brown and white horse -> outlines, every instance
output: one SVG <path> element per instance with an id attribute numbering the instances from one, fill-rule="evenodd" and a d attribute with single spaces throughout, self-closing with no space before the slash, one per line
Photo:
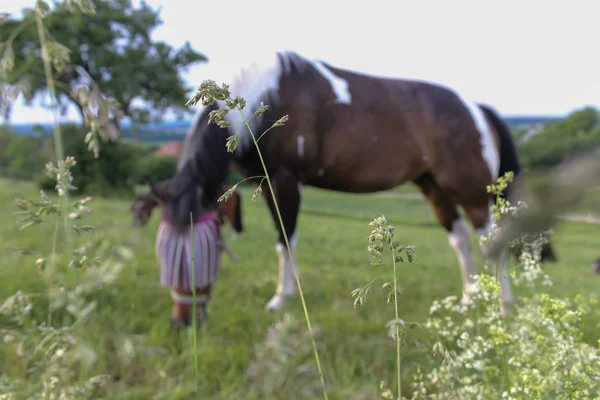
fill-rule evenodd
<path id="1" fill-rule="evenodd" d="M 246 100 L 245 116 L 249 118 L 262 101 L 271 107 L 260 117 L 249 120 L 254 133 L 258 135 L 284 115 L 290 115 L 287 124 L 269 131 L 259 143 L 267 168 L 273 180 L 275 193 L 295 259 L 298 234 L 297 222 L 304 185 L 350 193 L 369 193 L 387 190 L 408 182 L 414 182 L 431 204 L 440 224 L 445 228 L 459 261 L 464 290 L 462 302 L 469 303 L 472 290 L 472 275 L 476 273 L 471 254 L 468 225 L 458 213 L 461 206 L 479 236 L 490 226 L 493 198 L 485 188 L 509 170 L 519 176 L 520 168 L 514 144 L 508 128 L 491 108 L 474 103 L 450 88 L 423 81 L 372 76 L 335 67 L 324 62 L 309 59 L 295 52 L 275 52 L 263 63 L 256 62 L 240 70 L 229 83 L 232 97 L 241 96 Z M 213 105 L 200 108 L 185 140 L 172 190 L 172 197 L 166 208 L 167 218 L 185 229 L 191 211 L 197 215 L 205 208 L 216 208 L 217 190 L 226 178 L 230 164 L 244 176 L 262 175 L 263 171 L 250 135 L 234 111 L 225 118 L 236 123 L 227 129 L 208 123 L 209 112 L 217 108 Z M 268 189 L 263 192 L 279 233 L 276 248 L 279 260 L 279 278 L 275 294 L 266 307 L 271 310 L 280 309 L 297 291 L 293 270 L 274 209 L 272 195 Z M 509 279 L 506 275 L 502 280 L 501 303 L 503 307 L 512 301 Z M 233 154 L 226 151 L 226 138 L 238 132 L 240 136 L 239 146 Z M 544 254 L 553 257 L 549 244 Z"/>

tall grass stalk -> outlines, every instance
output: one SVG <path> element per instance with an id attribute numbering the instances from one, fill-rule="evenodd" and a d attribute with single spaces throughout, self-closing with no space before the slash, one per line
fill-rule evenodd
<path id="1" fill-rule="evenodd" d="M 275 195 L 275 191 L 273 190 L 272 183 L 256 138 L 249 124 L 241 109 L 239 112 L 243 119 L 245 125 L 249 131 L 260 159 L 268 186 L 273 199 L 273 201 L 278 218 L 283 234 L 286 246 L 291 263 L 299 293 L 306 321 L 310 336 L 317 368 L 323 389 L 323 395 L 325 400 L 328 399 L 324 376 L 322 369 L 314 335 L 302 287 L 297 270 L 289 241 L 288 235 L 282 220 L 278 202 Z M 276 122 L 274 126 L 278 123 Z"/>
<path id="2" fill-rule="evenodd" d="M 48 49 L 48 44 L 42 17 L 42 11 L 38 3 L 35 10 L 35 20 L 44 69 L 46 84 L 48 88 L 53 116 L 53 135 L 57 167 L 65 158 L 59 117 L 55 83 L 52 75 L 51 58 Z M 60 174 L 60 181 L 57 182 L 58 193 L 63 199 L 62 203 L 63 227 L 68 252 L 73 249 L 73 241 L 69 216 L 69 204 L 70 206 L 69 186 L 68 182 L 64 182 L 65 174 Z M 59 233 L 59 218 L 57 215 L 53 237 L 50 265 L 53 270 L 57 261 L 56 250 Z M 47 322 L 50 326 L 52 322 L 52 308 L 48 308 Z"/>
<path id="3" fill-rule="evenodd" d="M 200 384 L 199 363 L 198 359 L 197 336 L 197 315 L 196 292 L 195 267 L 195 254 L 194 235 L 193 216 L 191 211 L 190 213 L 190 231 L 191 249 L 192 253 L 191 258 L 192 287 L 192 294 L 193 300 L 192 323 L 193 331 L 192 329 L 194 352 L 194 361 L 196 385 L 196 398 L 199 399 L 200 393 Z"/>
<path id="4" fill-rule="evenodd" d="M 398 395 L 398 400 L 401 400 L 401 346 L 400 337 L 399 326 L 396 322 L 395 328 L 396 336 L 396 371 L 397 375 Z M 394 297 L 395 317 L 396 321 L 399 321 L 398 301 L 397 296 L 398 291 L 397 286 L 396 256 L 396 252 L 392 252 L 393 272 L 393 281 Z"/>
<path id="5" fill-rule="evenodd" d="M 108 255 L 106 264 L 101 265 L 99 253 L 106 253 L 107 247 L 101 244 L 102 240 L 91 240 L 75 249 L 73 241 L 73 230 L 79 234 L 92 231 L 94 227 L 89 225 L 79 226 L 71 221 L 81 218 L 90 212 L 86 204 L 91 198 L 86 198 L 70 204 L 69 190 L 73 190 L 71 168 L 77 163 L 73 157 L 65 156 L 59 117 L 58 102 L 52 64 L 59 73 L 69 57 L 66 48 L 52 39 L 44 24 L 44 19 L 51 11 L 46 1 L 38 0 L 33 8 L 32 19 L 22 24 L 11 35 L 8 42 L 0 43 L 5 48 L 10 48 L 12 41 L 26 24 L 35 22 L 45 81 L 50 97 L 50 102 L 53 113 L 53 134 L 56 165 L 50 162 L 46 165 L 46 173 L 56 180 L 56 192 L 61 199 L 55 203 L 41 190 L 41 201 L 32 201 L 21 199 L 15 201 L 20 210 L 22 230 L 43 222 L 45 216 L 54 216 L 54 231 L 51 246 L 50 271 L 45 257 L 39 258 L 35 263 L 47 286 L 45 295 L 28 295 L 19 291 L 0 305 L 0 314 L 8 319 L 9 324 L 1 330 L 19 341 L 17 346 L 29 346 L 22 357 L 31 367 L 27 373 L 28 382 L 16 378 L 12 386 L 9 377 L 9 394 L 4 389 L 1 398 L 10 398 L 18 393 L 20 398 L 37 390 L 37 396 L 45 398 L 73 398 L 75 392 L 86 398 L 93 397 L 95 389 L 99 387 L 106 376 L 93 377 L 83 384 L 68 384 L 69 374 L 76 376 L 84 373 L 83 369 L 73 370 L 74 365 L 87 368 L 85 352 L 80 335 L 83 323 L 96 308 L 96 301 L 88 301 L 87 295 L 108 283 L 113 282 L 122 264 L 114 259 L 127 259 L 127 254 L 117 249 L 116 254 Z M 66 248 L 62 251 L 70 254 L 69 268 L 78 269 L 85 266 L 87 272 L 78 277 L 78 284 L 74 289 L 61 272 L 56 270 L 57 255 L 62 249 L 57 248 L 62 215 Z M 35 297 L 42 297 L 48 300 L 46 321 L 41 323 L 31 311 L 36 305 L 31 299 Z M 75 319 L 73 323 L 64 323 L 54 328 L 52 318 L 53 310 L 62 309 Z M 14 54 L 11 50 L 2 52 L 0 66 L 3 74 L 14 69 Z M 54 55 L 55 46 L 65 50 Z"/>
<path id="6" fill-rule="evenodd" d="M 58 163 L 65 159 L 58 113 L 58 106 L 56 96 L 55 82 L 52 76 L 51 59 L 48 50 L 48 46 L 42 19 L 42 11 L 39 6 L 36 9 L 35 15 L 38 37 L 40 43 L 46 83 L 49 91 L 52 110 L 53 110 L 53 131 L 56 155 Z M 68 190 L 62 191 L 63 201 L 63 220 L 65 236 L 68 249 L 71 251 L 73 242 L 68 210 L 69 208 L 69 195 Z M 55 230 L 55 236 L 58 234 L 58 230 Z M 59 196 L 61 192 L 59 188 Z"/>
<path id="7" fill-rule="evenodd" d="M 371 264 L 378 266 L 385 265 L 383 254 L 386 247 L 391 253 L 392 257 L 392 282 L 386 282 L 382 285 L 382 289 L 391 288 L 386 300 L 390 304 L 393 300 L 394 306 L 395 319 L 387 323 L 389 337 L 395 341 L 396 345 L 396 363 L 397 397 L 398 400 L 402 399 L 401 366 L 401 354 L 402 338 L 405 333 L 406 327 L 413 328 L 419 325 L 413 323 L 407 324 L 404 320 L 400 319 L 398 295 L 400 294 L 398 287 L 398 271 L 397 264 L 405 262 L 402 253 L 404 253 L 409 263 L 413 263 L 415 251 L 413 246 L 403 246 L 398 242 L 394 240 L 394 227 L 389 225 L 384 215 L 383 215 L 372 220 L 369 224 L 373 229 L 368 237 L 368 241 L 369 245 L 367 249 L 371 257 Z M 366 303 L 373 284 L 378 278 L 371 280 L 364 288 L 354 289 L 351 296 L 355 297 L 354 306 L 361 305 Z M 385 382 L 381 382 L 382 397 L 386 399 L 392 399 L 393 395 L 391 390 L 385 387 Z"/>

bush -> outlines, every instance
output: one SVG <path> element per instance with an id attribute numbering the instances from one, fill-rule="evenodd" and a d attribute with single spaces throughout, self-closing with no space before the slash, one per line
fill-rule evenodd
<path id="1" fill-rule="evenodd" d="M 6 149 L 6 156 L 8 160 L 8 168 L 9 172 L 12 176 L 24 179 L 31 179 L 39 175 L 44 168 L 44 159 L 38 155 L 43 151 L 44 144 L 43 139 L 21 135 L 17 135 L 12 138 Z"/>
<path id="2" fill-rule="evenodd" d="M 158 143 L 151 143 L 134 140 L 131 140 L 123 139 L 124 142 L 132 143 L 136 145 L 138 148 L 139 154 L 144 157 L 152 154 L 156 151 L 162 147 L 162 145 Z"/>
<path id="3" fill-rule="evenodd" d="M 139 147 L 136 143 L 122 141 L 102 143 L 98 160 L 94 158 L 93 153 L 88 150 L 84 140 L 87 130 L 78 124 L 64 124 L 62 127 L 63 145 L 65 156 L 72 156 L 77 160 L 77 164 L 71 169 L 74 177 L 73 185 L 77 188 L 74 192 L 78 194 L 110 195 L 120 194 L 131 196 L 134 192 L 135 177 L 139 160 Z M 53 190 L 56 181 L 46 176 L 42 176 L 38 181 L 39 186 L 45 190 Z M 47 150 L 44 158 L 45 162 L 54 160 L 54 143 L 52 138 L 48 138 Z"/>
<path id="4" fill-rule="evenodd" d="M 10 143 L 14 137 L 14 133 L 9 127 L 5 126 L 0 126 L 0 167 L 8 167 L 9 163 L 7 152 L 8 147 Z"/>
<path id="5" fill-rule="evenodd" d="M 519 146 L 519 154 L 524 167 L 538 169 L 549 168 L 558 164 L 580 151 L 585 151 L 600 146 L 600 131 L 598 111 L 590 106 L 571 114 L 561 121 L 547 125 L 543 130 Z"/>
<path id="6" fill-rule="evenodd" d="M 397 343 L 397 391 L 401 392 L 401 347 L 409 344 L 409 331 L 420 327 L 426 329 L 412 342 L 421 349 L 426 345 L 428 360 L 417 367 L 411 378 L 412 393 L 409 400 L 500 399 L 514 400 L 537 399 L 568 399 L 597 400 L 600 389 L 598 374 L 600 367 L 600 341 L 592 345 L 583 340 L 586 316 L 597 306 L 597 298 L 578 295 L 574 299 L 554 297 L 545 291 L 553 282 L 545 272 L 541 262 L 541 250 L 552 234 L 551 230 L 534 234 L 521 231 L 518 238 L 504 245 L 506 252 L 511 248 L 520 250 L 520 268 L 508 270 L 508 260 L 485 261 L 484 270 L 473 277 L 472 303 L 464 306 L 456 295 L 433 301 L 426 323 L 419 324 L 406 321 L 398 316 L 398 297 L 396 293 L 396 263 L 412 262 L 410 253 L 394 237 L 394 229 L 382 215 L 371 222 L 372 231 L 367 249 L 377 265 L 386 265 L 382 256 L 384 249 L 391 252 L 393 285 L 389 281 L 381 287 L 390 289 L 387 302 L 396 304 L 396 318 L 385 324 L 389 327 L 388 336 Z M 480 243 L 489 246 L 491 240 L 502 236 L 508 226 L 497 224 L 501 217 L 511 224 L 518 218 L 522 224 L 528 209 L 527 204 L 520 202 L 515 206 L 499 195 L 515 176 L 509 172 L 499 179 L 498 183 L 487 187 L 496 197 L 492 226 L 487 235 L 480 237 Z M 509 316 L 503 316 L 500 304 L 501 292 L 500 273 L 508 273 L 515 286 L 533 294 L 521 296 Z M 365 303 L 375 282 L 382 274 L 378 278 L 352 292 L 356 305 Z M 381 398 L 389 399 L 396 398 L 383 381 Z"/>
<path id="7" fill-rule="evenodd" d="M 146 184 L 149 180 L 154 181 L 159 181 L 167 179 L 175 175 L 177 166 L 177 159 L 167 156 L 159 156 L 151 153 L 141 158 L 136 168 L 135 184 Z"/>
<path id="8" fill-rule="evenodd" d="M 519 143 L 527 133 L 528 130 L 527 127 L 522 126 L 516 128 L 511 131 L 513 138 L 516 143 Z"/>
<path id="9" fill-rule="evenodd" d="M 41 138 L 15 134 L 8 126 L 0 126 L 0 167 L 2 175 L 15 179 L 23 179 L 28 180 L 38 176 L 43 169 L 44 165 L 44 161 L 39 155 L 45 145 Z"/>

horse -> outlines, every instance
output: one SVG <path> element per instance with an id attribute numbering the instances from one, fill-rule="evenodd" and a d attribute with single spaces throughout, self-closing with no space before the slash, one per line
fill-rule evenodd
<path id="1" fill-rule="evenodd" d="M 287 123 L 269 131 L 258 143 L 274 188 L 273 193 L 267 188 L 262 192 L 276 226 L 277 238 L 275 246 L 279 261 L 279 277 L 274 296 L 266 304 L 266 310 L 277 310 L 298 293 L 291 259 L 285 247 L 284 235 L 274 207 L 274 198 L 278 202 L 284 227 L 290 238 L 291 256 L 297 267 L 298 218 L 304 186 L 348 193 L 371 193 L 388 190 L 406 183 L 415 183 L 430 204 L 439 223 L 445 230 L 459 262 L 463 285 L 461 304 L 471 304 L 475 270 L 471 252 L 469 221 L 479 237 L 488 231 L 492 222 L 491 210 L 496 198 L 485 189 L 510 170 L 517 181 L 522 178 L 520 163 L 510 131 L 497 112 L 489 105 L 473 102 L 454 89 L 437 83 L 421 80 L 378 76 L 336 67 L 324 61 L 311 59 L 294 51 L 278 51 L 241 68 L 228 83 L 231 97 L 242 96 L 247 102 L 243 111 L 256 138 L 284 115 L 290 116 Z M 218 198 L 217 188 L 225 181 L 230 167 L 245 177 L 264 175 L 263 169 L 252 136 L 235 110 L 225 114 L 225 120 L 234 124 L 224 128 L 209 122 L 209 114 L 225 104 L 221 100 L 199 108 L 186 135 L 173 182 L 171 199 L 165 207 L 167 218 L 184 229 L 191 211 L 196 215 L 206 208 L 214 208 Z M 500 301 L 503 313 L 513 300 L 507 273 L 502 271 Z M 239 142 L 234 152 L 226 150 L 226 143 L 233 134 L 238 134 Z M 557 260 L 549 242 L 544 248 L 542 260 Z M 264 114 L 250 118 L 262 102 L 270 107 Z M 503 194 L 509 197 L 512 183 Z M 459 207 L 465 211 L 466 219 L 459 214 Z M 484 256 L 488 247 L 482 245 Z"/>
<path id="2" fill-rule="evenodd" d="M 194 236 L 186 232 L 174 232 L 168 221 L 162 220 L 157 233 L 156 250 L 161 272 L 161 285 L 170 288 L 173 305 L 171 319 L 172 327 L 183 328 L 190 326 L 194 300 L 197 306 L 197 319 L 201 324 L 206 317 L 206 308 L 211 295 L 213 285 L 216 280 L 220 264 L 220 253 L 224 250 L 235 263 L 239 262 L 228 247 L 221 236 L 220 228 L 227 218 L 233 228 L 232 233 L 240 233 L 244 230 L 241 215 L 241 198 L 238 191 L 234 191 L 227 201 L 219 203 L 216 213 L 208 212 L 194 219 Z M 167 180 L 156 184 L 150 183 L 150 192 L 136 197 L 130 207 L 134 225 L 146 225 L 155 206 L 164 206 L 170 197 L 169 188 L 172 181 Z M 196 290 L 195 300 L 191 288 L 191 245 L 193 237 L 196 258 L 194 263 Z"/>
<path id="3" fill-rule="evenodd" d="M 172 183 L 172 178 L 157 183 L 149 182 L 150 191 L 134 198 L 130 206 L 134 226 L 142 226 L 147 224 L 155 207 L 163 207 L 170 197 L 169 187 Z M 226 218 L 232 227 L 232 237 L 235 238 L 237 234 L 243 232 L 243 226 L 241 210 L 241 197 L 238 191 L 233 191 L 232 195 L 225 201 L 219 203 L 217 208 L 221 225 L 225 223 Z"/>

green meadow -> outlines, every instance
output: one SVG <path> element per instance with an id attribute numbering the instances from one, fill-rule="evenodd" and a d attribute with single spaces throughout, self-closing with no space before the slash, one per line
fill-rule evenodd
<path id="1" fill-rule="evenodd" d="M 405 321 L 424 322 L 433 300 L 461 294 L 461 282 L 457 259 L 444 231 L 437 223 L 427 203 L 419 198 L 401 196 L 414 191 L 408 186 L 389 195 L 350 195 L 305 188 L 299 224 L 298 259 L 303 287 L 312 324 L 317 327 L 317 341 L 330 399 L 375 399 L 380 381 L 395 382 L 395 342 L 387 336 L 386 322 L 394 317 L 393 304 L 386 304 L 386 294 L 376 284 L 367 304 L 355 308 L 351 292 L 379 276 L 389 277 L 391 266 L 370 266 L 367 250 L 368 222 L 383 214 L 396 229 L 396 237 L 402 244 L 416 246 L 416 260 L 412 263 L 399 264 L 400 315 Z M 276 399 L 321 398 L 319 390 L 301 397 L 301 393 L 319 382 L 309 373 L 304 376 L 303 371 L 314 367 L 313 353 L 301 339 L 306 326 L 299 296 L 279 312 L 266 312 L 264 306 L 274 293 L 278 271 L 274 224 L 262 198 L 252 202 L 252 190 L 244 186 L 242 203 L 245 232 L 232 241 L 228 225 L 224 230 L 229 246 L 241 262 L 235 265 L 224 253 L 218 280 L 208 310 L 209 318 L 198 337 L 200 399 Z M 124 245 L 131 249 L 133 257 L 120 273 L 116 281 L 94 292 L 88 298 L 98 304 L 91 317 L 76 327 L 82 347 L 89 355 L 86 369 L 76 362 L 71 367 L 77 373 L 65 375 L 76 381 L 102 374 L 110 376 L 106 399 L 195 399 L 196 382 L 191 334 L 172 332 L 169 322 L 171 301 L 168 291 L 160 287 L 154 244 L 160 213 L 156 209 L 148 226 L 134 228 L 129 210 L 130 199 L 94 199 L 90 202 L 92 213 L 87 219 L 115 245 Z M 55 224 L 44 224 L 19 232 L 14 203 L 15 197 L 36 198 L 39 192 L 32 184 L 4 180 L 0 183 L 2 251 L 0 255 L 0 301 L 19 290 L 38 295 L 31 313 L 46 322 L 47 309 L 46 288 L 34 261 L 51 252 Z M 567 298 L 580 294 L 597 296 L 600 292 L 600 276 L 591 272 L 590 265 L 600 254 L 600 225 L 562 221 L 555 229 L 553 242 L 560 261 L 544 266 L 555 283 L 548 292 Z M 269 329 L 280 324 L 288 312 L 296 324 L 289 331 L 290 342 L 281 344 L 287 357 L 273 361 L 269 371 L 254 377 L 249 372 L 267 338 Z M 409 331 L 407 346 L 402 349 L 402 372 L 406 390 L 417 365 L 426 367 L 428 332 L 424 327 Z M 4 341 L 0 346 L 0 375 L 31 380 L 31 362 L 20 349 Z M 592 312 L 585 320 L 584 341 L 594 344 L 598 338 L 600 315 Z M 84 274 L 83 270 L 70 270 L 62 268 L 67 283 L 73 284 Z M 66 311 L 56 311 L 51 322 L 57 326 L 70 318 Z M 476 265 L 482 270 L 482 258 L 473 236 Z M 510 267 L 519 267 L 513 258 Z M 523 290 L 515 290 L 517 299 Z"/>

